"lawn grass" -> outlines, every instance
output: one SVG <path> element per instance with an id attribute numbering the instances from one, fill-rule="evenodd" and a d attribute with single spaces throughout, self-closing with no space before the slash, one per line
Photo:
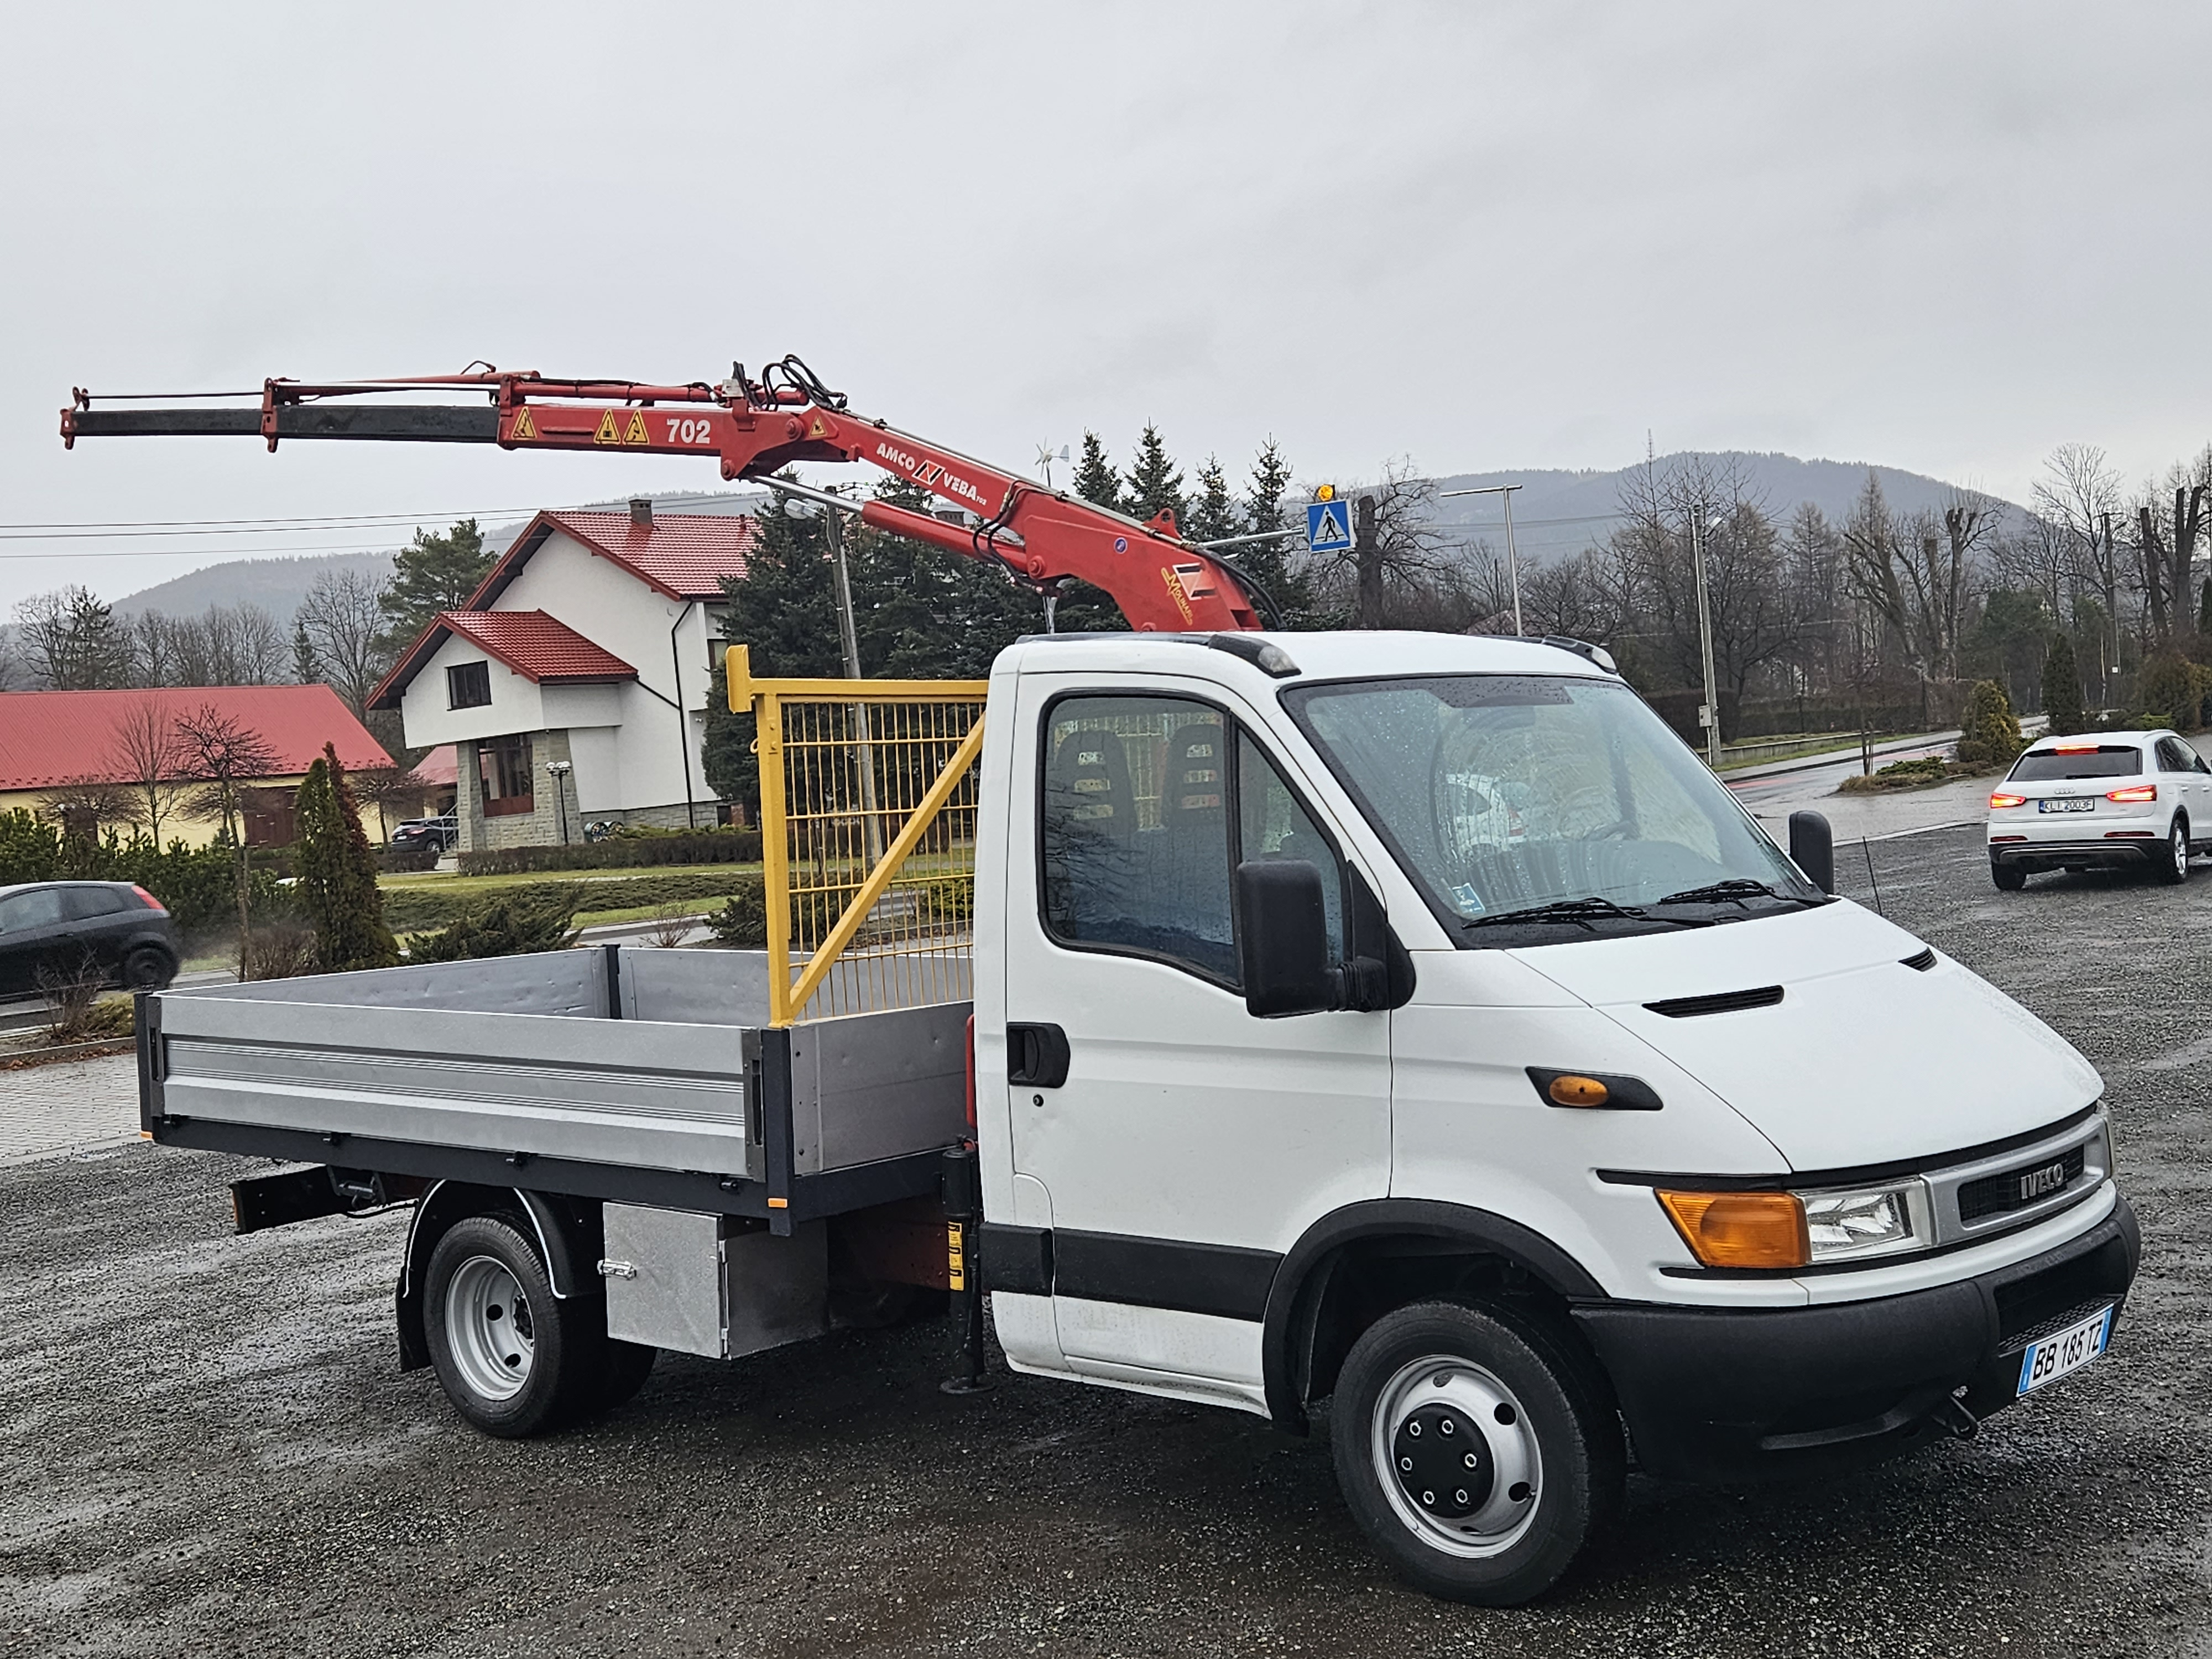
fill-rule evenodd
<path id="1" fill-rule="evenodd" d="M 723 863 L 629 866 L 574 872 L 533 872 L 490 875 L 466 875 L 457 872 L 413 872 L 380 875 L 378 883 L 382 889 L 429 891 L 458 898 L 474 896 L 517 886 L 574 882 L 580 884 L 664 876 L 720 875 L 733 872 L 758 873 L 763 866 L 758 863 Z"/>

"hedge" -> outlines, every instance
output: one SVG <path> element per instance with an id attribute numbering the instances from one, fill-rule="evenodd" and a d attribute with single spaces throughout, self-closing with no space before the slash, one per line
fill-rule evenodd
<path id="1" fill-rule="evenodd" d="M 531 846 L 464 852 L 458 855 L 461 873 L 474 875 L 507 874 L 675 865 L 757 862 L 762 856 L 758 831 L 704 830 L 649 835 L 618 835 L 600 842 L 567 845 Z"/>
<path id="2" fill-rule="evenodd" d="M 410 933 L 447 927 L 496 898 L 526 908 L 550 905 L 574 896 L 576 908 L 592 912 L 719 899 L 760 883 L 757 873 L 734 868 L 726 873 L 676 874 L 577 882 L 558 881 L 526 883 L 492 893 L 441 893 L 434 884 L 386 888 L 384 918 L 395 933 Z"/>

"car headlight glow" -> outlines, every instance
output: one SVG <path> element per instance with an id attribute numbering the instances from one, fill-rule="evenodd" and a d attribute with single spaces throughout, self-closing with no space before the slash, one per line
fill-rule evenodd
<path id="1" fill-rule="evenodd" d="M 1916 1179 L 1875 1187 L 1799 1194 L 1804 1206 L 1810 1261 L 1814 1264 L 1888 1255 L 1924 1248 L 1933 1241 L 1930 1212 L 1924 1185 Z"/>

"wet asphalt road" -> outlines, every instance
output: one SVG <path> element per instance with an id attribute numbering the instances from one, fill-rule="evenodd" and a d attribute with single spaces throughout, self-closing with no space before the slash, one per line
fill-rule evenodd
<path id="1" fill-rule="evenodd" d="M 2148 1255 L 2127 1323 L 2106 1358 L 1990 1422 L 1980 1436 L 1827 1487 L 1712 1492 L 1634 1480 L 1625 1522 L 1545 1604 L 1507 1613 L 1441 1605 L 1405 1590 L 1368 1554 L 1336 1500 L 1325 1443 L 1282 1438 L 1255 1419 L 1024 1378 L 966 1401 L 940 1395 L 944 1340 L 933 1328 L 856 1335 L 728 1365 L 673 1358 L 623 1413 L 567 1438 L 514 1445 L 477 1437 L 450 1416 L 428 1374 L 395 1371 L 388 1291 L 404 1219 L 330 1220 L 240 1239 L 227 1235 L 228 1159 L 143 1148 L 0 1170 L 0 1655 L 1218 1654 L 2053 1655 L 2212 1653 L 2212 1451 L 2203 1429 L 2212 1355 L 2205 1301 L 2212 866 L 2179 892 L 2125 878 L 2038 878 L 2021 896 L 1991 890 L 1975 832 L 1944 831 L 1871 848 L 1888 912 L 2016 994 L 2085 1049 L 2108 1079 L 2124 1179 L 2142 1219 Z M 1842 873 L 1866 895 L 1856 848 Z"/>

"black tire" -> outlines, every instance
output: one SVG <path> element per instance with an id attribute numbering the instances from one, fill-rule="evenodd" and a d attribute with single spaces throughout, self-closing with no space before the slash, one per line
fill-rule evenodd
<path id="1" fill-rule="evenodd" d="M 120 973 L 121 983 L 125 988 L 134 991 L 153 991 L 163 988 L 173 980 L 177 970 L 176 963 L 167 952 L 149 945 L 135 949 L 124 959 Z"/>
<path id="2" fill-rule="evenodd" d="M 2021 890 L 2027 884 L 2027 873 L 2025 868 L 1992 860 L 1990 863 L 1991 878 L 1995 885 L 1999 890 L 2011 892 Z"/>
<path id="3" fill-rule="evenodd" d="M 602 1301 L 599 1297 L 557 1299 L 534 1247 L 515 1224 L 503 1217 L 480 1215 L 459 1219 L 437 1241 L 425 1275 L 424 1333 L 434 1372 L 457 1412 L 473 1426 L 496 1437 L 520 1438 L 544 1432 L 600 1403 L 606 1345 Z M 504 1362 L 521 1381 L 503 1395 L 482 1382 Z"/>
<path id="4" fill-rule="evenodd" d="M 609 1412 L 629 1402 L 648 1380 L 658 1358 L 659 1349 L 651 1346 L 608 1339 L 604 1343 L 604 1352 L 597 1380 L 596 1409 Z"/>
<path id="5" fill-rule="evenodd" d="M 1370 1326 L 1347 1355 L 1335 1389 L 1331 1420 L 1336 1473 L 1346 1503 L 1377 1551 L 1414 1585 L 1439 1597 L 1492 1606 L 1521 1605 L 1548 1591 L 1621 1504 L 1626 1460 L 1617 1415 L 1601 1372 L 1547 1330 L 1499 1310 L 1432 1302 L 1399 1309 Z M 1463 1478 L 1474 1491 L 1445 1486 Z"/>
<path id="6" fill-rule="evenodd" d="M 2153 858 L 2152 869 L 2154 878 L 2161 884 L 2178 885 L 2186 882 L 2189 873 L 2189 828 L 2186 817 L 2178 812 L 2170 824 L 2166 842 L 2160 854 Z"/>

